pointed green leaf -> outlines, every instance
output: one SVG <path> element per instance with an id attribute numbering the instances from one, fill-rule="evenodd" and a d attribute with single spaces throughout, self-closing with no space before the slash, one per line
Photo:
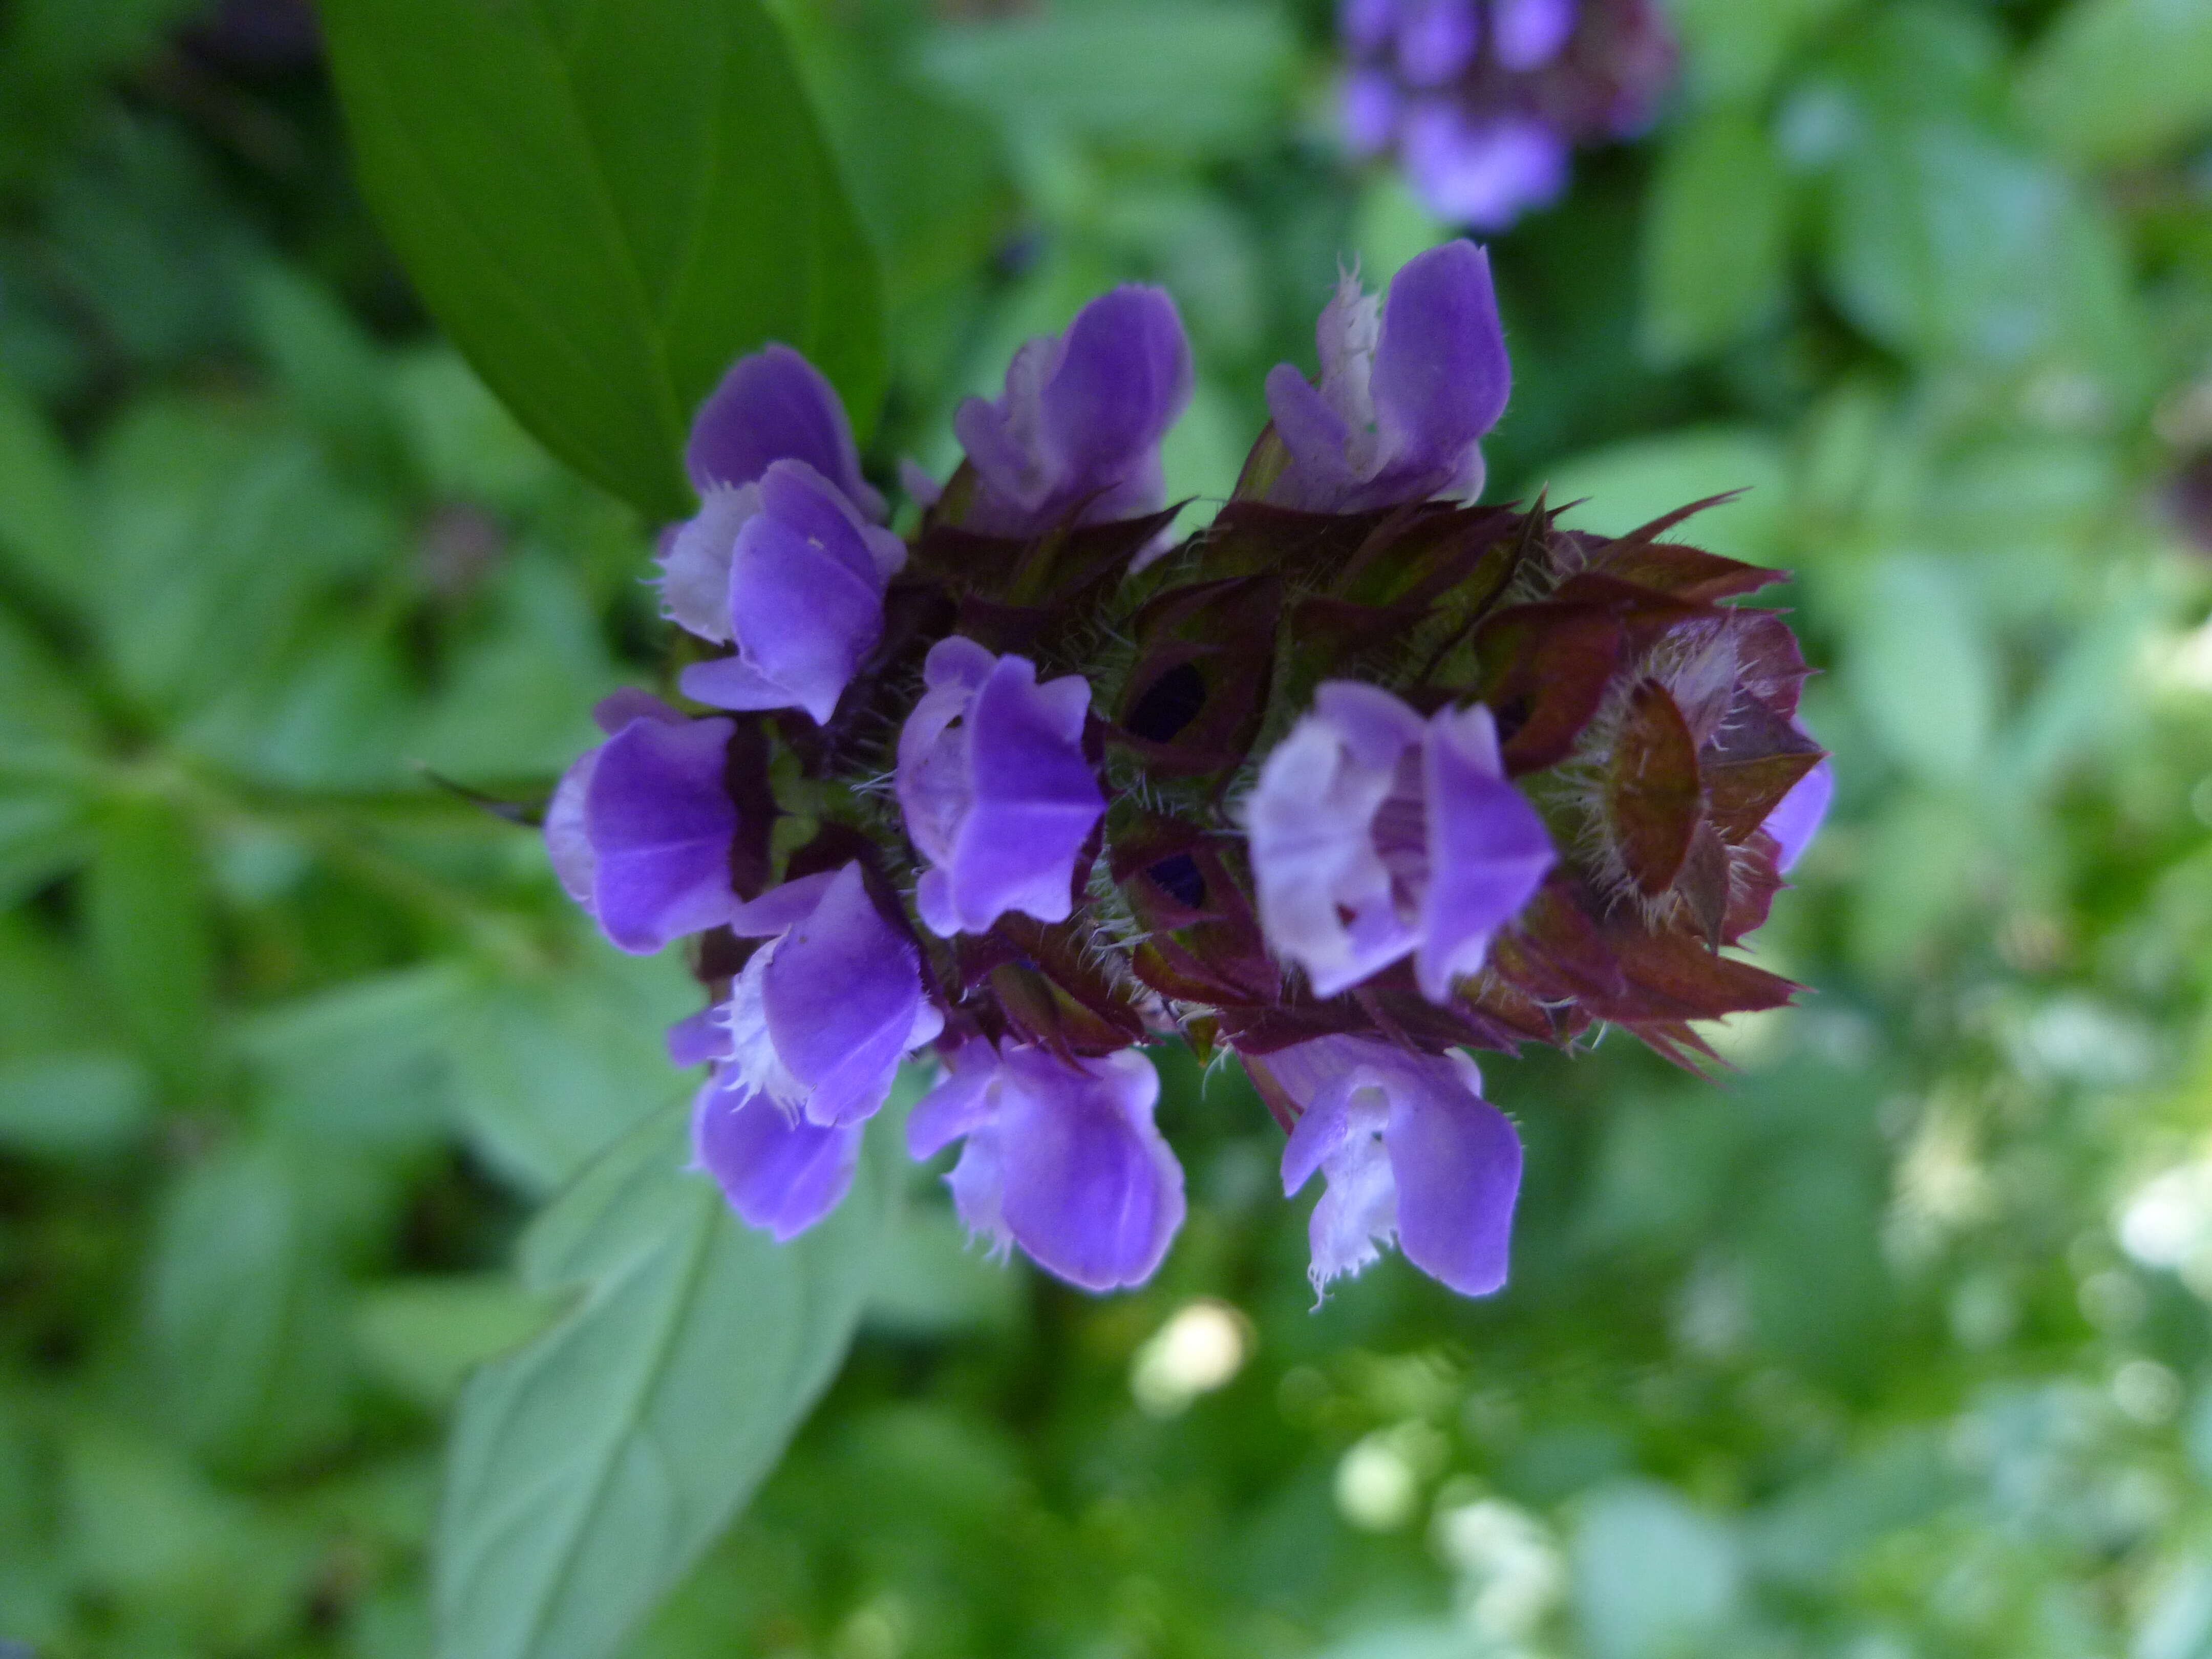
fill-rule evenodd
<path id="1" fill-rule="evenodd" d="M 321 9 L 364 189 L 428 307 L 489 384 L 555 453 L 651 514 L 676 516 L 692 502 L 679 462 L 691 411 L 735 356 L 772 339 L 794 345 L 823 368 L 864 424 L 884 375 L 881 302 L 875 265 L 777 28 L 753 0 L 331 0 Z"/>
<path id="2" fill-rule="evenodd" d="M 580 1289 L 576 1310 L 522 1351 L 478 1372 L 464 1390 L 453 1432 L 435 1556 L 440 1653 L 446 1659 L 599 1659 L 610 1653 L 686 1571 L 768 1472 L 841 1361 L 871 1285 L 901 1172 L 890 1125 L 879 1120 L 849 1197 L 825 1223 L 783 1246 L 738 1222 L 710 1178 L 689 1166 L 686 1113 L 671 1108 L 617 1143 L 538 1222 L 524 1243 L 524 1278 L 537 1289 Z"/>

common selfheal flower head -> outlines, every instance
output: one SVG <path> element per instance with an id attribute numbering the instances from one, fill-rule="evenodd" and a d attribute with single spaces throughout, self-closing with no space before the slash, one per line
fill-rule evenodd
<path id="1" fill-rule="evenodd" d="M 973 472 L 974 491 L 958 515 L 962 526 L 985 535 L 1025 539 L 1066 521 L 1085 524 L 1141 516 L 1161 507 L 1164 494 L 1159 443 L 1189 401 L 1194 378 L 1190 352 L 1174 302 L 1161 289 L 1126 284 L 1087 304 L 1062 335 L 1033 337 L 1017 352 L 999 399 L 969 397 L 957 410 L 953 423 Z"/>
<path id="2" fill-rule="evenodd" d="M 1481 1097 L 1480 1073 L 1463 1053 L 1416 1054 L 1364 1037 L 1326 1037 L 1269 1054 L 1255 1063 L 1300 1110 L 1283 1154 L 1282 1170 L 1285 1195 L 1296 1194 L 1319 1170 L 1328 1183 L 1311 1219 L 1311 1278 L 1317 1293 L 1336 1277 L 1358 1272 L 1394 1240 L 1412 1264 L 1462 1295 L 1484 1296 L 1500 1288 L 1506 1279 L 1511 1220 L 1522 1170 L 1521 1143 L 1509 1120 Z"/>
<path id="3" fill-rule="evenodd" d="M 1017 655 L 995 656 L 970 640 L 953 635 L 932 647 L 925 664 L 925 689 L 898 738 L 896 789 L 908 836 L 930 866 L 921 878 L 915 900 L 925 925 L 941 937 L 985 932 L 1008 910 L 1052 922 L 1071 915 L 1078 863 L 1104 807 L 1104 799 L 1082 746 L 1090 689 L 1077 675 L 1038 684 L 1033 662 Z"/>
<path id="4" fill-rule="evenodd" d="M 1556 859 L 1540 817 L 1504 776 L 1493 723 L 1487 708 L 1443 709 L 1426 721 L 1379 687 L 1339 680 L 1318 688 L 1313 709 L 1270 754 L 1244 809 L 1261 924 L 1272 949 L 1304 969 L 1316 994 L 1334 997 L 1411 954 L 1423 994 L 1439 1004 L 1450 999 L 1454 981 L 1481 969 L 1492 936 L 1532 897 Z"/>
<path id="5" fill-rule="evenodd" d="M 727 924 L 736 936 L 766 939 L 736 977 L 719 1020 L 726 1033 L 724 1070 L 750 1092 L 769 1100 L 787 1115 L 827 1128 L 858 1123 L 874 1115 L 888 1096 L 902 1056 L 937 1036 L 943 1018 L 924 993 L 918 952 L 912 940 L 883 917 L 855 861 L 838 870 L 789 880 L 732 911 Z"/>
<path id="6" fill-rule="evenodd" d="M 1529 210 L 1547 204 L 1564 191 L 1573 149 L 1632 134 L 1648 123 L 1674 74 L 1676 51 L 1659 0 L 1345 0 L 1340 18 L 1349 58 L 1342 100 L 1347 139 L 1359 155 L 1398 146 L 1413 190 L 1439 218 L 1478 228 L 1503 230 Z"/>
<path id="7" fill-rule="evenodd" d="M 905 547 L 898 538 L 868 522 L 836 486 L 805 463 L 783 459 L 770 465 L 756 485 L 711 497 L 700 515 L 678 535 L 665 590 L 672 610 L 681 592 L 688 607 L 708 559 L 686 563 L 686 538 L 731 529 L 720 635 L 736 646 L 735 654 L 691 665 L 681 678 L 685 694 L 713 706 L 740 710 L 802 708 L 818 725 L 827 725 L 845 688 L 881 637 L 885 587 L 905 561 Z M 747 495 L 756 503 L 749 516 L 741 512 Z"/>
<path id="8" fill-rule="evenodd" d="M 1067 1061 L 1031 1047 L 999 1048 L 976 1038 L 952 1055 L 947 1077 L 916 1105 L 908 1121 L 908 1151 L 919 1160 L 964 1137 L 961 1158 L 947 1179 L 958 1212 L 969 1229 L 1001 1249 L 1017 1244 L 1042 1267 L 1070 1283 L 1097 1292 L 1141 1284 L 1155 1272 L 1185 1214 L 1182 1172 L 1152 1121 L 1158 1092 L 1158 1073 L 1139 1052 L 1130 1048 L 1097 1060 Z"/>
<path id="9" fill-rule="evenodd" d="M 1094 1291 L 1144 1281 L 1183 1217 L 1182 1178 L 1153 1121 L 1159 1083 L 1138 1045 L 1180 1027 L 1200 1046 L 1240 1055 L 1288 1140 L 1285 1185 L 1327 1177 L 1313 1219 L 1313 1279 L 1324 1286 L 1395 1242 L 1415 1265 L 1470 1295 L 1502 1282 L 1521 1153 L 1462 1051 L 1572 1045 L 1605 1021 L 1692 1070 L 1711 1057 L 1700 1023 L 1787 1003 L 1797 990 L 1741 951 L 1824 813 L 1832 775 L 1796 715 L 1807 664 L 1782 615 L 1738 602 L 1784 575 L 1709 554 L 1669 534 L 1704 502 L 1614 538 L 1559 529 L 1549 509 L 1472 504 L 1510 379 L 1484 255 L 1461 241 L 1411 261 L 1380 303 L 1345 281 L 1317 330 L 1319 385 L 1284 367 L 1267 387 L 1273 418 L 1214 521 L 1134 581 L 1173 515 L 1117 516 L 1158 500 L 1158 437 L 1188 390 L 1188 357 L 1164 296 L 1122 289 L 1021 356 L 1001 399 L 963 411 L 970 459 L 922 512 L 911 559 L 878 526 L 834 399 L 795 357 L 770 352 L 732 380 L 692 456 L 701 512 L 663 538 L 663 599 L 679 623 L 731 652 L 683 684 L 738 714 L 697 720 L 635 692 L 598 711 L 609 738 L 574 765 L 549 804 L 544 836 L 561 879 L 626 949 L 697 931 L 690 960 L 712 1004 L 669 1030 L 672 1060 L 714 1068 L 694 1115 L 698 1157 L 747 1222 L 787 1238 L 835 1206 L 902 1054 L 941 1041 L 951 1071 L 908 1121 L 917 1156 L 962 1140 L 950 1189 L 973 1230 Z M 1518 120 L 1556 162 L 1569 125 L 1550 103 L 1469 100 L 1501 75 L 1603 102 L 1604 27 L 1644 0 L 1355 0 L 1344 28 L 1393 143 L 1425 108 L 1494 138 Z M 1445 159 L 1526 191 L 1496 146 Z M 771 888 L 776 826 L 816 825 Z M 885 736 L 896 732 L 895 817 L 882 808 Z"/>
<path id="10" fill-rule="evenodd" d="M 1419 254 L 1397 272 L 1382 304 L 1363 293 L 1356 274 L 1342 276 L 1316 329 L 1322 377 L 1316 386 L 1291 364 L 1280 364 L 1267 376 L 1267 395 L 1274 429 L 1289 460 L 1267 489 L 1268 501 L 1315 513 L 1356 513 L 1440 496 L 1471 499 L 1480 491 L 1485 471 L 1478 441 L 1502 415 L 1510 390 L 1510 374 L 1486 252 L 1458 240 Z"/>
<path id="11" fill-rule="evenodd" d="M 626 951 L 649 955 L 675 938 L 721 924 L 738 902 L 731 884 L 731 855 L 738 829 L 738 810 L 725 783 L 727 749 L 735 726 L 727 720 L 690 720 L 643 694 L 619 694 L 600 706 L 605 720 L 620 722 L 608 739 L 572 764 L 549 805 L 544 828 L 550 856 L 567 890 L 593 915 L 610 940 Z"/>

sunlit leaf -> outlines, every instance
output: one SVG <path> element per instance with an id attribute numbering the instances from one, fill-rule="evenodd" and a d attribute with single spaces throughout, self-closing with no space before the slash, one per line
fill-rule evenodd
<path id="1" fill-rule="evenodd" d="M 817 1228 L 782 1246 L 738 1222 L 711 1180 L 688 1164 L 687 1113 L 678 1107 L 659 1114 L 600 1158 L 538 1221 L 525 1245 L 525 1279 L 542 1290 L 572 1288 L 582 1297 L 575 1312 L 518 1353 L 483 1370 L 465 1389 L 453 1434 L 436 1551 L 439 1653 L 446 1659 L 595 1659 L 611 1653 L 750 1493 L 838 1364 L 868 1291 L 895 1187 L 896 1152 L 879 1132 L 844 1205 Z"/>

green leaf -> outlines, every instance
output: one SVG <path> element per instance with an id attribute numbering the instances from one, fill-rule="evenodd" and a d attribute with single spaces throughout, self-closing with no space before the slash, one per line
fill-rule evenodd
<path id="1" fill-rule="evenodd" d="M 270 1096 L 273 1119 L 292 1133 L 362 1148 L 420 1144 L 452 1127 L 453 1090 L 447 1039 L 466 986 L 465 970 L 447 961 L 368 977 L 258 1012 L 240 1030 L 238 1046 Z"/>
<path id="2" fill-rule="evenodd" d="M 676 516 L 693 504 L 679 460 L 692 410 L 735 356 L 772 339 L 794 345 L 823 369 L 864 426 L 884 384 L 882 303 L 874 264 L 778 31 L 753 0 L 331 0 L 321 11 L 364 189 L 429 309 L 489 385 L 555 454 L 653 515 Z"/>
<path id="3" fill-rule="evenodd" d="M 2038 44 L 2023 65 L 2019 82 L 2020 99 L 2031 121 L 2062 151 L 2085 161 L 2112 164 L 2143 161 L 2212 130 L 2212 9 L 2199 0 L 2075 0 Z"/>
<path id="4" fill-rule="evenodd" d="M 2125 392 L 2138 373 L 2132 302 L 2124 256 L 2107 219 L 2087 203 L 2073 183 L 2045 161 L 1953 118 L 1872 125 L 1847 157 L 1838 176 L 1826 254 L 1827 277 L 1840 308 L 1874 339 L 1907 356 L 2008 370 L 2055 357 L 2110 391 Z"/>
<path id="5" fill-rule="evenodd" d="M 82 504 L 75 469 L 60 441 L 34 403 L 5 378 L 0 378 L 0 564 L 42 599 L 67 606 L 81 600 L 87 535 Z"/>
<path id="6" fill-rule="evenodd" d="M 1018 143 L 1041 135 L 1082 138 L 1170 154 L 1231 152 L 1256 146 L 1279 135 L 1296 67 L 1295 44 L 1280 9 L 1268 5 L 1166 6 L 1154 4 L 1060 9 L 1011 21 L 946 28 L 924 49 L 922 67 L 942 88 L 995 116 Z"/>
<path id="7" fill-rule="evenodd" d="M 678 1080 L 665 1055 L 664 1028 L 700 1006 L 700 992 L 675 952 L 642 958 L 622 956 L 594 936 L 580 945 L 583 959 L 568 971 L 531 978 L 483 976 L 457 1001 L 447 1036 L 457 1085 L 456 1105 L 465 1130 L 486 1163 L 525 1191 L 543 1194 L 558 1188 L 665 1099 Z"/>
<path id="8" fill-rule="evenodd" d="M 1985 619 L 1954 569 L 1933 556 L 1905 553 L 1876 568 L 1857 599 L 1844 668 L 1847 688 L 1862 715 L 1893 759 L 1931 784 L 1943 785 L 1972 776 L 1984 762 L 1996 720 L 1999 688 L 1996 653 Z"/>
<path id="9" fill-rule="evenodd" d="M 170 1196 L 156 1241 L 149 1308 L 151 1335 L 173 1424 L 188 1444 L 230 1467 L 264 1472 L 326 1444 L 343 1431 L 348 1355 L 340 1280 L 325 1212 L 303 1167 L 275 1143 L 256 1141 L 228 1147 L 188 1170 Z"/>
<path id="10" fill-rule="evenodd" d="M 1787 197 L 1779 160 L 1760 125 L 1745 110 L 1721 107 L 1676 131 L 1662 152 L 1644 227 L 1642 333 L 1644 353 L 1661 365 L 1684 362 L 1732 343 L 1768 320 L 1784 296 Z"/>
<path id="11" fill-rule="evenodd" d="M 580 1306 L 522 1352 L 478 1373 L 462 1393 L 434 1556 L 440 1653 L 446 1659 L 598 1659 L 611 1652 L 692 1563 L 767 1473 L 841 1360 L 868 1290 L 901 1171 L 890 1125 L 880 1119 L 850 1196 L 825 1223 L 784 1246 L 738 1223 L 708 1177 L 688 1167 L 687 1113 L 676 1108 L 658 1114 L 601 1158 L 534 1225 L 523 1248 L 525 1280 L 539 1289 L 581 1288 Z"/>
<path id="12" fill-rule="evenodd" d="M 150 1115 L 150 1091 L 144 1069 L 125 1055 L 81 1052 L 0 1063 L 0 1146 L 16 1152 L 64 1158 L 112 1153 L 130 1144 Z"/>
<path id="13" fill-rule="evenodd" d="M 532 1292 L 502 1273 L 435 1276 L 385 1281 L 362 1292 L 353 1323 L 356 1343 L 368 1367 L 380 1380 L 428 1407 L 442 1408 L 452 1401 L 469 1370 L 516 1347 L 544 1330 L 559 1310 L 557 1298 L 547 1292 Z"/>
<path id="14" fill-rule="evenodd" d="M 198 842 L 192 828 L 173 805 L 154 797 L 118 798 L 103 808 L 95 828 L 95 850 L 85 887 L 86 917 L 94 957 L 113 997 L 118 1025 L 137 1039 L 149 1062 L 170 1082 L 189 1090 L 201 1082 L 206 1070 L 214 964 L 214 939 Z"/>

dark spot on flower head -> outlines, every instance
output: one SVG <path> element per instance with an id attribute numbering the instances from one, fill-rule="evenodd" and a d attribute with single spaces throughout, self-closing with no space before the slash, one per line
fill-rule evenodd
<path id="1" fill-rule="evenodd" d="M 1191 855 L 1181 853 L 1154 863 L 1146 872 L 1154 883 L 1185 908 L 1195 910 L 1204 906 L 1206 890 L 1205 878 Z"/>
<path id="2" fill-rule="evenodd" d="M 1148 742 L 1165 743 L 1172 740 L 1199 715 L 1204 707 L 1207 690 L 1203 675 L 1194 664 L 1186 662 L 1172 667 L 1158 677 L 1136 700 L 1125 723 L 1128 732 Z"/>

